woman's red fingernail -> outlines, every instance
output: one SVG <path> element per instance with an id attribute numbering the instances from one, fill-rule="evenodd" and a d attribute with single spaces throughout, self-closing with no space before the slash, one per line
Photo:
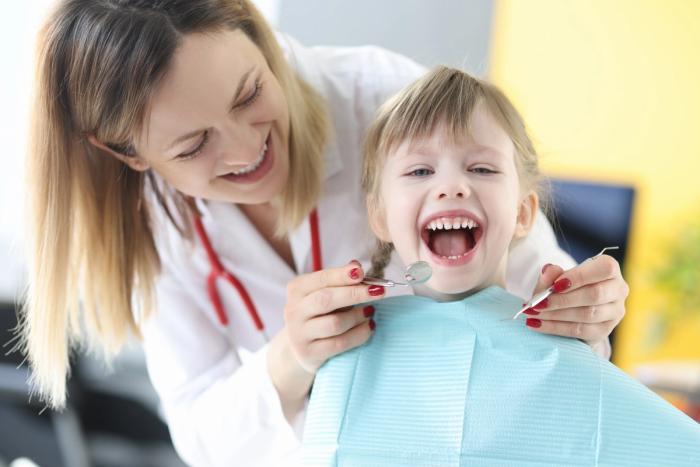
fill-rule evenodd
<path id="1" fill-rule="evenodd" d="M 526 319 L 526 325 L 533 328 L 540 328 L 542 323 L 541 320 L 533 318 L 530 318 Z"/>
<path id="2" fill-rule="evenodd" d="M 572 283 L 568 278 L 562 278 L 564 279 L 560 279 L 553 284 L 553 288 L 555 293 L 559 293 L 564 291 L 571 287 Z"/>
<path id="3" fill-rule="evenodd" d="M 530 315 L 539 315 L 540 313 L 531 308 L 528 309 L 522 312 L 525 314 Z"/>
<path id="4" fill-rule="evenodd" d="M 360 276 L 360 272 L 359 268 L 354 268 L 349 271 L 349 275 L 351 279 L 355 280 L 359 278 Z"/>
<path id="5" fill-rule="evenodd" d="M 371 320 L 370 318 L 369 323 L 370 330 L 374 331 L 376 327 L 376 323 L 375 322 L 372 318 Z"/>
<path id="6" fill-rule="evenodd" d="M 365 306 L 363 309 L 363 313 L 366 318 L 369 318 L 373 316 L 375 311 L 374 307 L 370 305 L 369 306 Z"/>
<path id="7" fill-rule="evenodd" d="M 538 303 L 532 307 L 535 310 L 541 310 L 547 307 L 548 305 L 548 299 L 545 298 L 545 299 Z"/>
<path id="8" fill-rule="evenodd" d="M 384 294 L 384 287 L 377 285 L 373 285 L 368 288 L 368 291 L 369 295 L 374 296 L 380 296 Z"/>
<path id="9" fill-rule="evenodd" d="M 551 266 L 553 265 L 549 263 L 548 263 L 544 265 L 541 272 L 543 274 L 545 274 L 546 269 Z"/>

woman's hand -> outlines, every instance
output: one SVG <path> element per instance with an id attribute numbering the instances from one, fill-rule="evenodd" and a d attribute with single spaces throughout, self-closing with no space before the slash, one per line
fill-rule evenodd
<path id="1" fill-rule="evenodd" d="M 526 312 L 529 316 L 525 323 L 532 329 L 539 332 L 577 338 L 586 342 L 598 353 L 608 353 L 608 337 L 625 315 L 625 301 L 630 290 L 622 276 L 618 262 L 609 255 L 601 255 L 585 262 L 565 272 L 561 267 L 549 264 L 544 266 L 534 292 L 535 295 L 554 284 L 555 292 L 542 302 Z"/>
<path id="2" fill-rule="evenodd" d="M 381 298 L 385 292 L 383 287 L 361 284 L 364 274 L 360 263 L 353 260 L 347 266 L 300 275 L 289 283 L 287 289 L 287 303 L 284 310 L 285 328 L 271 343 L 268 358 L 268 366 L 273 382 L 284 404 L 285 399 L 297 401 L 306 396 L 318 368 L 331 357 L 361 345 L 368 340 L 375 326 L 373 319 L 374 309 L 371 305 L 361 306 L 355 305 Z"/>
<path id="3" fill-rule="evenodd" d="M 286 325 L 292 350 L 300 366 L 310 373 L 314 373 L 328 358 L 363 344 L 367 341 L 374 327 L 372 316 L 375 309 L 371 306 L 354 306 L 360 303 L 375 300 L 384 295 L 384 288 L 380 286 L 369 286 L 360 283 L 365 275 L 359 262 L 353 261 L 347 266 L 299 276 L 289 283 L 287 290 L 287 305 L 284 310 Z"/>

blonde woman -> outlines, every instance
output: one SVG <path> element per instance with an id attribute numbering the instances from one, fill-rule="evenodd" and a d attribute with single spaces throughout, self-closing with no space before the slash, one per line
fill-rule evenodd
<path id="1" fill-rule="evenodd" d="M 385 295 L 383 288 L 360 284 L 372 247 L 360 184 L 362 137 L 379 103 L 425 71 L 404 57 L 371 47 L 353 49 L 305 48 L 285 36 L 275 36 L 254 7 L 246 0 L 67 0 L 60 2 L 41 32 L 35 109 L 28 169 L 32 226 L 30 280 L 23 323 L 24 342 L 38 390 L 53 408 L 63 405 L 70 347 L 89 342 L 113 353 L 130 333 L 143 338 L 150 376 L 160 397 L 177 451 L 191 465 L 283 465 L 296 463 L 307 398 L 316 370 L 330 357 L 366 342 L 373 329 L 372 309 L 355 305 Z M 556 279 L 571 292 L 549 300 L 550 313 L 542 315 L 540 331 L 582 337 L 601 353 L 607 353 L 607 336 L 623 316 L 627 287 L 614 260 L 600 259 L 562 273 L 560 266 L 540 270 L 546 262 L 569 268 L 575 264 L 557 246 L 548 223 L 541 222 L 527 241 L 511 252 L 509 290 L 524 297 Z"/>

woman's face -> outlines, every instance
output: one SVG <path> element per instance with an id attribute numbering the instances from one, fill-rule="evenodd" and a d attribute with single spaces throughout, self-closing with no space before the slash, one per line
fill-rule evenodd
<path id="1" fill-rule="evenodd" d="M 209 199 L 246 204 L 267 203 L 281 192 L 287 180 L 289 171 L 289 114 L 285 95 L 258 47 L 242 31 L 227 31 L 213 34 L 191 34 L 185 37 L 174 56 L 169 70 L 153 97 L 144 130 L 136 142 L 137 154 L 173 187 L 188 195 Z"/>

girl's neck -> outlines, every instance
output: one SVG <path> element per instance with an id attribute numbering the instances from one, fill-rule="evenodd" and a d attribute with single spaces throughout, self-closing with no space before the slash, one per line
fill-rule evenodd
<path id="1" fill-rule="evenodd" d="M 491 277 L 479 284 L 465 291 L 454 293 L 447 293 L 438 291 L 431 288 L 424 284 L 417 285 L 413 287 L 414 295 L 426 297 L 439 302 L 445 302 L 460 301 L 489 287 L 496 286 L 506 289 L 506 281 L 505 277 L 506 265 L 506 258 L 501 262 L 498 268 Z"/>

